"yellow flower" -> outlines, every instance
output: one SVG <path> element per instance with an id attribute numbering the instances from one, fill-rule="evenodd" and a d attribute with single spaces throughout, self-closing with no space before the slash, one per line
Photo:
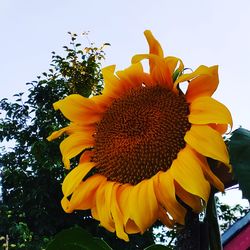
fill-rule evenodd
<path id="1" fill-rule="evenodd" d="M 196 212 L 202 211 L 208 199 L 210 191 L 210 183 L 220 190 L 224 189 L 223 183 L 212 173 L 205 157 L 213 158 L 229 166 L 228 152 L 221 135 L 226 132 L 228 125 L 232 126 L 231 114 L 225 106 L 211 97 L 218 85 L 218 66 L 209 67 L 200 66 L 193 73 L 183 74 L 183 64 L 180 59 L 173 57 L 164 57 L 161 46 L 149 30 L 144 32 L 150 48 L 149 54 L 134 55 L 130 68 L 115 73 L 115 66 L 110 66 L 103 69 L 105 87 L 102 95 L 86 98 L 75 94 L 55 103 L 54 108 L 59 110 L 72 122 L 66 127 L 53 133 L 48 139 L 52 140 L 65 133 L 69 135 L 60 146 L 66 168 L 70 168 L 70 159 L 81 154 L 79 165 L 72 170 L 66 177 L 62 186 L 63 195 L 62 206 L 65 211 L 69 213 L 75 210 L 83 210 L 90 209 L 93 217 L 104 227 L 126 241 L 130 240 L 127 234 L 142 233 L 158 219 L 171 228 L 175 223 L 184 224 L 186 209 L 178 202 L 178 198 Z M 141 61 L 148 58 L 150 68 L 148 73 L 144 72 Z M 182 82 L 188 82 L 188 87 L 186 93 L 182 92 L 179 86 Z"/>

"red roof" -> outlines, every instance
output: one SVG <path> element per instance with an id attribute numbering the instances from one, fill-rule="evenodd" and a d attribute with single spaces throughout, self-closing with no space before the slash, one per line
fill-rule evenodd
<path id="1" fill-rule="evenodd" d="M 223 249 L 226 250 L 245 250 L 250 249 L 250 211 L 248 214 L 239 220 L 235 223 L 222 235 Z"/>

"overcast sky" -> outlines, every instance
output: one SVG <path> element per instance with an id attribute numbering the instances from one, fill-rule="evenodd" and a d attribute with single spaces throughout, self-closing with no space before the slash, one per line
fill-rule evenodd
<path id="1" fill-rule="evenodd" d="M 147 51 L 147 45 L 143 35 L 144 29 L 151 29 L 162 45 L 166 53 L 182 58 L 186 66 L 194 69 L 201 64 L 210 65 L 219 64 L 220 74 L 220 85 L 215 97 L 224 103 L 231 109 L 234 119 L 235 129 L 240 125 L 250 129 L 250 120 L 249 113 L 250 100 L 249 96 L 250 84 L 248 76 L 250 69 L 250 1 L 246 0 L 231 1 L 227 0 L 181 0 L 177 1 L 167 0 L 128 0 L 124 1 L 110 0 L 101 1 L 95 0 L 45 0 L 41 1 L 27 0 L 0 0 L 0 28 L 1 32 L 0 47 L 1 62 L 0 67 L 1 76 L 0 81 L 1 88 L 0 97 L 8 97 L 17 92 L 25 89 L 25 83 L 36 79 L 36 76 L 48 70 L 51 57 L 51 51 L 62 52 L 61 47 L 69 42 L 68 31 L 79 33 L 86 31 L 90 31 L 89 39 L 99 45 L 108 41 L 112 46 L 106 49 L 106 60 L 104 64 L 117 64 L 118 69 L 123 69 L 129 65 L 132 55 Z"/>
<path id="2" fill-rule="evenodd" d="M 51 51 L 62 52 L 62 46 L 69 43 L 68 30 L 79 34 L 90 30 L 89 39 L 98 46 L 105 42 L 109 42 L 111 46 L 106 49 L 106 60 L 103 65 L 116 64 L 119 70 L 129 66 L 131 57 L 137 53 L 143 53 L 147 51 L 148 47 L 143 35 L 144 29 L 150 29 L 161 43 L 166 55 L 172 55 L 182 58 L 185 66 L 194 69 L 201 64 L 209 66 L 219 64 L 220 83 L 219 88 L 214 97 L 227 105 L 231 111 L 234 119 L 234 129 L 241 125 L 246 128 L 250 129 L 250 100 L 249 96 L 250 84 L 248 76 L 250 69 L 250 0 L 244 0 L 187 0 L 174 1 L 170 0 L 128 0 L 124 1 L 112 0 L 45 0 L 41 1 L 27 0 L 0 0 L 0 29 L 1 33 L 0 46 L 0 71 L 1 75 L 0 82 L 1 91 L 0 98 L 9 97 L 16 93 L 26 89 L 25 83 L 33 80 L 44 71 L 48 70 L 51 59 Z"/>

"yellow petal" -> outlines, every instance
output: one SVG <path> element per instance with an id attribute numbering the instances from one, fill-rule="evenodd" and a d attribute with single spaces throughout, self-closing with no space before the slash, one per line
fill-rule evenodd
<path id="1" fill-rule="evenodd" d="M 74 123 L 69 123 L 71 124 L 66 127 L 62 128 L 57 131 L 54 132 L 48 137 L 47 138 L 48 141 L 51 141 L 59 137 L 63 134 L 65 133 L 69 135 L 76 132 L 87 133 L 85 132 L 91 133 L 93 134 L 95 130 L 95 124 L 83 125 L 78 124 Z"/>
<path id="2" fill-rule="evenodd" d="M 184 140 L 194 149 L 198 152 L 203 155 L 214 159 L 222 162 L 226 164 L 229 164 L 229 157 L 227 149 L 223 139 L 220 134 L 209 126 L 203 125 L 192 125 L 190 130 L 185 134 Z"/>
<path id="3" fill-rule="evenodd" d="M 62 185 L 62 189 L 64 196 L 68 197 L 68 196 L 72 194 L 81 182 L 82 180 L 89 172 L 94 166 L 94 163 L 90 162 L 91 163 L 86 163 L 80 164 L 72 170 L 70 172 L 65 178 Z"/>
<path id="4" fill-rule="evenodd" d="M 179 152 L 177 157 L 174 161 L 170 169 L 171 173 L 173 177 L 180 186 L 188 192 L 192 194 L 196 195 L 200 197 L 205 201 L 207 202 L 210 192 L 210 186 L 206 179 L 205 178 L 199 162 L 196 158 L 192 150 L 189 146 L 187 146 Z"/>
<path id="5" fill-rule="evenodd" d="M 149 29 L 144 32 L 144 34 L 147 40 L 149 47 L 149 54 L 155 55 L 161 58 L 165 57 L 164 56 L 163 51 L 160 44 L 155 38 Z M 151 59 L 153 58 L 148 58 L 149 60 L 150 70 L 151 74 L 156 65 L 155 64 L 155 60 Z"/>
<path id="6" fill-rule="evenodd" d="M 116 65 L 111 65 L 104 67 L 102 70 L 102 74 L 105 75 L 107 74 L 105 73 L 109 74 L 107 73 L 111 73 L 113 76 L 115 72 Z"/>
<path id="7" fill-rule="evenodd" d="M 85 210 L 90 209 L 95 206 L 96 206 L 95 201 L 96 192 L 97 188 L 107 179 L 105 177 L 101 175 L 95 174 L 87 179 L 86 181 L 81 181 L 80 183 L 73 193 L 70 199 L 70 206 L 75 210 Z"/>
<path id="8" fill-rule="evenodd" d="M 158 216 L 158 205 L 154 190 L 153 181 L 154 180 L 150 179 L 141 182 L 135 186 L 133 188 L 130 193 L 128 203 L 129 201 L 130 217 L 136 224 L 140 229 L 142 233 L 149 227 L 154 223 Z"/>
<path id="9" fill-rule="evenodd" d="M 162 62 L 164 63 L 159 62 L 152 70 L 151 75 L 152 78 L 157 84 L 168 87 L 170 89 L 172 89 L 173 85 L 173 81 L 172 76 L 166 63 Z"/>
<path id="10" fill-rule="evenodd" d="M 148 59 L 152 62 L 154 66 L 151 67 L 150 71 L 153 82 L 152 84 L 156 85 L 160 84 L 160 85 L 169 87 L 171 90 L 173 86 L 173 81 L 172 76 L 168 67 L 168 65 L 164 60 L 164 58 L 162 58 L 153 54 L 141 54 L 133 56 L 132 61 L 132 63 L 137 63 L 140 61 L 144 59 Z"/>
<path id="11" fill-rule="evenodd" d="M 156 59 L 161 60 L 157 58 L 160 58 L 155 55 L 151 54 L 137 54 L 133 56 L 131 60 L 131 63 L 134 64 L 138 63 L 143 60 L 146 59 L 151 59 L 156 61 L 158 60 Z"/>
<path id="12" fill-rule="evenodd" d="M 222 135 L 226 133 L 228 130 L 228 125 L 226 124 L 210 124 L 210 127 L 217 131 Z"/>
<path id="13" fill-rule="evenodd" d="M 229 110 L 221 103 L 215 100 L 208 96 L 204 96 L 196 99 L 190 104 L 190 109 L 189 122 L 195 124 L 207 124 L 211 123 L 222 124 L 229 124 L 232 128 L 232 118 Z"/>
<path id="14" fill-rule="evenodd" d="M 98 187 L 96 194 L 96 204 L 97 212 L 99 216 L 100 224 L 104 227 L 111 232 L 113 232 L 115 231 L 115 227 L 114 222 L 111 215 L 111 203 L 112 191 L 114 186 L 114 182 L 108 182 L 110 181 L 103 183 Z"/>
<path id="15" fill-rule="evenodd" d="M 102 95 L 98 95 L 90 97 L 90 99 L 94 101 L 98 107 L 102 114 L 103 113 L 109 108 L 109 107 L 113 101 L 114 99 L 115 98 L 109 95 L 103 95 L 103 93 L 102 91 Z"/>
<path id="16" fill-rule="evenodd" d="M 59 137 L 63 134 L 66 133 L 68 134 L 73 132 L 74 130 L 75 132 L 75 127 L 76 127 L 72 122 L 70 125 L 60 129 L 57 131 L 55 131 L 49 136 L 47 138 L 48 141 L 51 141 Z"/>
<path id="17" fill-rule="evenodd" d="M 102 71 L 104 82 L 105 87 L 104 90 L 107 89 L 105 88 L 111 89 L 116 87 L 116 85 L 119 85 L 119 80 L 115 75 L 115 65 L 112 65 L 108 66 L 102 69 Z"/>
<path id="18" fill-rule="evenodd" d="M 135 221 L 136 225 L 139 227 L 141 232 L 144 230 L 144 225 L 143 220 L 140 215 L 141 211 L 138 210 L 138 203 L 139 191 L 141 187 L 142 183 L 138 183 L 137 185 L 133 186 L 129 194 L 128 200 L 129 212 L 130 218 Z"/>
<path id="19" fill-rule="evenodd" d="M 113 219 L 115 223 L 115 228 L 117 237 L 118 237 L 126 241 L 129 241 L 128 235 L 125 233 L 124 229 L 123 220 L 123 216 L 119 207 L 118 202 L 117 191 L 119 187 L 119 184 L 116 183 L 112 191 L 111 207 L 111 211 Z"/>
<path id="20" fill-rule="evenodd" d="M 202 168 L 204 174 L 207 180 L 216 188 L 220 191 L 223 192 L 224 190 L 224 185 L 220 180 L 211 170 L 207 162 L 206 157 L 203 156 L 197 153 L 196 152 L 196 156 L 200 163 L 200 165 Z"/>
<path id="21" fill-rule="evenodd" d="M 70 135 L 71 134 L 80 132 L 81 133 L 85 133 L 87 135 L 91 134 L 91 135 L 95 132 L 96 128 L 96 125 L 94 124 L 86 124 L 86 125 L 74 123 L 73 122 L 68 126 L 68 130 L 65 132 Z"/>
<path id="22" fill-rule="evenodd" d="M 100 119 L 100 114 L 101 116 L 100 110 L 98 110 L 98 106 L 95 104 L 93 100 L 89 99 L 77 94 L 73 94 L 68 96 L 62 100 L 57 101 L 59 102 L 54 103 L 54 107 L 57 111 L 59 109 L 68 120 L 74 121 L 80 124 L 88 124 L 96 122 Z"/>
<path id="23" fill-rule="evenodd" d="M 62 200 L 61 199 L 61 203 L 63 210 L 67 213 L 72 213 L 73 211 L 73 209 L 71 209 L 69 200 L 64 196 Z"/>
<path id="24" fill-rule="evenodd" d="M 167 172 L 160 172 L 157 174 L 158 178 L 159 179 L 155 178 L 154 181 L 155 190 L 157 198 L 162 205 L 166 210 L 172 217 L 174 220 L 180 224 L 184 225 L 185 221 L 185 219 L 186 209 L 176 200 L 176 196 L 173 177 L 169 171 L 165 171 Z"/>
<path id="25" fill-rule="evenodd" d="M 99 214 L 98 216 L 97 208 L 96 207 L 92 207 L 91 210 L 91 214 L 93 218 L 99 221 L 100 221 Z"/>
<path id="26" fill-rule="evenodd" d="M 176 85 L 182 82 L 189 81 L 197 77 L 197 76 L 206 75 L 211 75 L 211 72 L 210 72 L 208 67 L 203 65 L 199 66 L 196 70 L 191 73 L 181 75 L 175 82 L 175 86 L 178 86 Z"/>
<path id="27" fill-rule="evenodd" d="M 66 132 L 68 127 L 65 127 L 57 131 L 55 131 L 49 136 L 47 138 L 48 141 L 51 141 L 59 137 Z"/>
<path id="28" fill-rule="evenodd" d="M 86 162 L 90 162 L 93 155 L 94 155 L 94 151 L 92 150 L 85 150 L 87 151 L 83 152 L 80 158 L 79 162 L 82 163 Z"/>
<path id="29" fill-rule="evenodd" d="M 122 215 L 123 221 L 123 225 L 125 225 L 125 231 L 130 234 L 132 234 L 139 233 L 140 231 L 139 227 L 136 224 L 131 218 L 130 220 L 129 205 L 128 199 L 130 193 L 133 188 L 133 186 L 129 184 L 122 184 L 124 185 L 120 185 L 117 191 L 117 201 Z"/>
<path id="30" fill-rule="evenodd" d="M 174 224 L 174 220 L 171 219 L 166 212 L 162 207 L 159 207 L 159 212 L 158 217 L 159 215 L 159 220 L 165 225 L 170 228 L 172 228 L 173 227 L 175 223 Z"/>
<path id="31" fill-rule="evenodd" d="M 123 223 L 125 226 L 128 221 L 130 216 L 129 211 L 129 205 L 128 201 L 129 195 L 131 191 L 133 188 L 133 186 L 129 184 L 124 184 L 119 187 L 117 192 L 118 202 L 120 208 L 123 215 Z"/>
<path id="32" fill-rule="evenodd" d="M 190 82 L 186 93 L 186 98 L 188 102 L 191 102 L 196 98 L 203 96 L 210 96 L 214 93 L 218 86 L 219 81 L 218 72 L 218 66 L 212 66 L 207 69 L 207 74 L 201 74 Z"/>
<path id="33" fill-rule="evenodd" d="M 137 63 L 132 65 L 126 69 L 122 71 L 117 71 L 116 73 L 119 78 L 124 82 L 124 87 L 127 89 L 139 86 L 142 86 L 144 75 L 142 64 L 139 62 Z"/>
<path id="34" fill-rule="evenodd" d="M 194 212 L 199 213 L 204 209 L 204 203 L 201 198 L 192 194 L 188 192 L 184 189 L 176 182 L 175 185 L 177 196 L 194 211 Z"/>
<path id="35" fill-rule="evenodd" d="M 129 234 L 133 234 L 140 233 L 140 229 L 139 228 L 133 220 L 129 219 L 126 224 L 125 227 L 125 231 Z"/>
<path id="36" fill-rule="evenodd" d="M 60 145 L 60 149 L 63 157 L 63 161 L 65 165 L 65 166 L 68 170 L 70 166 L 70 159 L 74 157 L 83 151 L 84 149 L 92 147 L 94 144 L 94 139 L 92 135 L 92 134 L 82 132 L 80 133 L 75 133 L 69 136 L 65 139 L 64 139 Z"/>
<path id="37" fill-rule="evenodd" d="M 165 57 L 164 60 L 168 66 L 170 72 L 172 76 L 177 69 L 180 74 L 183 71 L 184 67 L 182 60 L 178 58 L 171 56 L 167 56 L 169 57 Z"/>
<path id="38" fill-rule="evenodd" d="M 164 55 L 163 56 L 163 51 L 160 44 L 155 38 L 150 30 L 145 30 L 144 33 L 145 36 L 149 45 L 149 50 L 150 54 L 154 54 L 158 56 L 163 57 Z"/>
<path id="39" fill-rule="evenodd" d="M 119 78 L 114 74 L 115 67 L 116 66 L 112 65 L 102 69 L 102 71 L 104 82 L 103 96 L 107 98 L 108 97 L 112 99 L 119 97 L 122 92 L 123 88 L 122 84 Z"/>

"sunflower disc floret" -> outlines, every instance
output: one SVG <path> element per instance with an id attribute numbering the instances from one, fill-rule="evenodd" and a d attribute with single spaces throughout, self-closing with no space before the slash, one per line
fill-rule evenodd
<path id="1" fill-rule="evenodd" d="M 99 173 L 107 177 L 108 180 L 118 182 L 124 184 L 128 183 L 133 185 L 137 184 L 145 179 L 149 179 L 160 171 L 166 171 L 171 165 L 180 150 L 185 147 L 185 143 L 184 138 L 185 134 L 190 127 L 188 120 L 189 109 L 184 97 L 176 94 L 165 87 L 158 85 L 157 86 L 132 88 L 123 96 L 113 102 L 104 114 L 101 120 L 96 127 L 94 155 L 92 161 L 96 163 L 95 167 Z"/>

